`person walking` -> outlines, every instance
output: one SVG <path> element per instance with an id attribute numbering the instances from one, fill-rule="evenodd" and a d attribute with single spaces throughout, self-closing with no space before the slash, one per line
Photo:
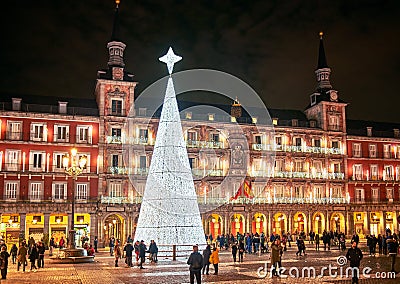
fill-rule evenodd
<path id="1" fill-rule="evenodd" d="M 99 237 L 95 236 L 94 241 L 93 245 L 94 243 L 94 249 L 97 254 L 98 252 L 98 238 Z"/>
<path id="2" fill-rule="evenodd" d="M 393 235 L 389 235 L 387 238 L 387 248 L 389 256 L 391 260 L 391 272 L 392 272 L 396 273 L 395 269 L 395 265 L 398 248 L 399 246 L 397 240 L 394 239 Z"/>
<path id="3" fill-rule="evenodd" d="M 187 264 L 189 265 L 190 277 L 190 284 L 194 284 L 194 278 L 196 277 L 197 284 L 201 284 L 201 273 L 202 267 L 204 270 L 204 261 L 203 257 L 198 251 L 198 247 L 199 246 L 195 245 L 193 247 L 193 251 L 189 257 Z M 211 247 L 208 244 L 207 247 Z"/>
<path id="4" fill-rule="evenodd" d="M 352 269 L 352 280 L 351 284 L 358 284 L 359 270 L 360 263 L 363 257 L 362 251 L 357 247 L 357 242 L 353 239 L 351 246 L 347 252 L 346 257 L 350 262 L 350 266 Z"/>
<path id="5" fill-rule="evenodd" d="M 279 276 L 278 273 L 281 262 L 281 257 L 283 248 L 282 247 L 279 242 L 280 242 L 279 239 L 275 239 L 271 246 L 271 268 L 272 276 Z"/>
<path id="6" fill-rule="evenodd" d="M 232 250 L 232 255 L 234 263 L 236 262 L 236 259 L 238 248 L 236 244 L 237 243 L 233 243 L 231 248 Z"/>
<path id="7" fill-rule="evenodd" d="M 110 252 L 110 256 L 114 255 L 113 254 L 115 243 L 115 239 L 112 235 L 111 238 L 109 240 L 109 246 Z"/>
<path id="8" fill-rule="evenodd" d="M 37 264 L 38 262 L 38 268 L 44 268 L 44 262 L 45 248 L 44 244 L 41 242 L 39 242 L 37 247 L 38 253 L 38 259 Z"/>
<path id="9" fill-rule="evenodd" d="M 239 252 L 238 254 L 239 258 L 239 262 L 243 262 L 243 257 L 245 249 L 244 243 L 241 239 L 239 242 L 239 248 L 238 246 Z"/>
<path id="10" fill-rule="evenodd" d="M 18 249 L 16 245 L 17 244 L 13 244 L 11 249 L 10 252 L 13 264 L 17 263 L 16 262 L 17 255 Z"/>
<path id="11" fill-rule="evenodd" d="M 316 251 L 319 251 L 320 243 L 320 238 L 318 232 L 315 236 L 315 245 Z"/>
<path id="12" fill-rule="evenodd" d="M 209 273 L 209 269 L 210 263 L 209 259 L 211 254 L 211 249 L 210 245 L 207 245 L 205 249 L 203 251 L 203 264 L 202 273 L 203 275 L 205 271 L 207 276 Z"/>
<path id="13" fill-rule="evenodd" d="M 53 252 L 55 245 L 54 237 L 51 237 L 49 244 L 49 256 L 52 256 L 53 254 Z"/>
<path id="14" fill-rule="evenodd" d="M 213 264 L 214 268 L 214 275 L 218 275 L 218 271 L 219 257 L 218 251 L 216 247 L 215 248 L 214 246 L 213 251 L 210 257 L 210 263 Z"/>
<path id="15" fill-rule="evenodd" d="M 17 270 L 18 272 L 21 265 L 23 266 L 23 272 L 25 272 L 25 268 L 27 264 L 27 247 L 26 249 L 25 244 L 23 241 L 20 246 L 17 255 L 17 259 L 18 263 L 17 266 Z"/>
<path id="16" fill-rule="evenodd" d="M 10 255 L 7 251 L 7 247 L 5 246 L 1 246 L 0 259 L 0 265 L 1 275 L 1 279 L 5 280 L 6 278 L 8 266 L 8 259 L 10 256 Z"/>
<path id="17" fill-rule="evenodd" d="M 30 271 L 36 272 L 37 270 L 37 268 L 35 264 L 38 257 L 39 256 L 36 244 L 32 244 L 30 248 L 30 253 L 28 258 L 29 258 L 31 265 Z"/>
<path id="18" fill-rule="evenodd" d="M 124 248 L 126 258 L 126 262 L 128 266 L 129 267 L 133 267 L 132 259 L 134 248 L 130 241 L 128 241 Z"/>
<path id="19" fill-rule="evenodd" d="M 146 269 L 143 267 L 143 263 L 145 262 L 145 256 L 147 249 L 145 244 L 143 240 L 141 240 L 139 247 L 139 252 L 140 264 L 139 262 L 140 269 Z"/>
<path id="20" fill-rule="evenodd" d="M 139 241 L 136 241 L 134 245 L 135 254 L 136 258 L 136 265 L 139 266 L 139 245 L 140 245 Z"/>
<path id="21" fill-rule="evenodd" d="M 115 241 L 114 249 L 115 265 L 115 267 L 118 267 L 118 262 L 121 257 L 122 259 L 122 254 L 120 246 L 118 240 L 116 243 Z"/>

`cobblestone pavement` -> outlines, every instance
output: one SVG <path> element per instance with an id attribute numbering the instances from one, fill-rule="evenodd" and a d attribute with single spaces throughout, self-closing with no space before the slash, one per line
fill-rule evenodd
<path id="1" fill-rule="evenodd" d="M 169 283 L 189 283 L 188 267 L 185 260 L 179 261 L 172 261 L 160 258 L 157 264 L 146 263 L 146 269 L 141 270 L 137 267 L 131 268 L 125 266 L 123 258 L 120 262 L 120 267 L 114 267 L 113 258 L 104 251 L 97 254 L 94 263 L 80 264 L 56 264 L 46 259 L 45 269 L 40 269 L 36 272 L 28 272 L 29 268 L 25 273 L 16 271 L 16 265 L 10 264 L 7 279 L 0 284 L 10 283 L 15 284 L 57 283 L 62 284 L 94 284 L 98 283 L 103 284 L 142 283 L 146 284 Z M 351 283 L 350 278 L 330 277 L 328 273 L 328 269 L 324 270 L 323 277 L 318 277 L 323 267 L 338 267 L 337 272 L 340 276 L 340 267 L 337 262 L 339 256 L 345 254 L 336 250 L 316 252 L 313 248 L 309 247 L 306 256 L 296 257 L 293 246 L 283 255 L 282 266 L 287 269 L 284 274 L 287 278 L 268 277 L 262 278 L 266 263 L 268 271 L 270 269 L 269 254 L 258 255 L 250 254 L 245 255 L 244 263 L 233 263 L 230 252 L 225 250 L 220 253 L 219 275 L 212 275 L 214 269 L 210 266 L 210 275 L 203 275 L 203 283 L 238 283 L 242 284 L 255 283 L 323 283 L 344 284 Z M 368 266 L 373 270 L 367 275 L 372 278 L 360 277 L 360 284 L 373 284 L 377 283 L 384 284 L 400 283 L 400 274 L 394 275 L 385 274 L 386 278 L 390 276 L 392 279 L 378 279 L 375 272 L 386 272 L 390 270 L 388 256 L 372 257 L 365 253 L 361 270 Z M 306 267 L 314 267 L 317 278 L 310 278 Z M 294 276 L 297 268 L 300 277 L 294 278 L 289 276 L 289 271 Z M 344 265 L 341 272 L 345 277 L 345 271 L 348 266 Z"/>

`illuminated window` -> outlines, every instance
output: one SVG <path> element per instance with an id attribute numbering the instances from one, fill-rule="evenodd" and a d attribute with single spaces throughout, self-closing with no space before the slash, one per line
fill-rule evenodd
<path id="1" fill-rule="evenodd" d="M 371 158 L 375 158 L 376 156 L 376 144 L 369 144 L 369 155 Z"/>

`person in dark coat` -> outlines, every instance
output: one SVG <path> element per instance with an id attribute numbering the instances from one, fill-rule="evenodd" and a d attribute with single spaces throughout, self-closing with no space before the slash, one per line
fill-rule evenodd
<path id="1" fill-rule="evenodd" d="M 151 260 L 152 262 L 156 262 L 158 261 L 157 256 L 158 252 L 158 248 L 155 241 L 153 240 L 151 240 L 151 243 L 149 247 L 150 257 L 151 255 Z"/>
<path id="2" fill-rule="evenodd" d="M 1 247 L 0 258 L 1 258 L 0 261 L 1 279 L 6 279 L 7 272 L 8 266 L 8 259 L 10 256 L 8 252 L 7 253 L 7 248 L 4 246 Z"/>
<path id="3" fill-rule="evenodd" d="M 139 262 L 140 269 L 144 269 L 143 264 L 145 261 L 145 256 L 147 249 L 145 244 L 143 240 L 141 240 L 139 247 L 139 252 L 140 264 Z"/>
<path id="4" fill-rule="evenodd" d="M 18 249 L 16 245 L 17 244 L 13 244 L 11 249 L 10 252 L 12 259 L 13 264 L 17 263 L 16 262 L 16 260 Z"/>
<path id="5" fill-rule="evenodd" d="M 17 266 L 17 270 L 18 272 L 21 265 L 23 266 L 23 272 L 25 272 L 25 268 L 27 264 L 27 258 L 26 260 L 27 252 L 28 251 L 25 245 L 24 241 L 20 246 L 17 255 L 18 255 L 17 258 L 18 262 Z"/>
<path id="6" fill-rule="evenodd" d="M 129 242 L 125 245 L 124 249 L 126 258 L 126 262 L 129 267 L 131 267 L 133 266 L 132 262 L 132 258 L 134 249 L 133 244 L 132 246 L 131 242 Z"/>
<path id="7" fill-rule="evenodd" d="M 203 257 L 198 251 L 198 246 L 196 245 L 194 246 L 193 247 L 193 251 L 190 256 L 187 262 L 188 266 L 189 264 L 190 277 L 190 284 L 194 284 L 194 278 L 196 277 L 197 284 L 201 284 L 201 271 L 203 267 L 203 263 L 204 261 Z"/>
<path id="8" fill-rule="evenodd" d="M 352 243 L 352 244 L 348 251 L 347 252 L 346 257 L 350 262 L 350 266 L 352 269 L 352 280 L 351 284 L 358 284 L 359 269 L 360 263 L 363 257 L 362 251 L 357 247 L 357 243 L 354 239 Z"/>
<path id="9" fill-rule="evenodd" d="M 236 262 L 236 257 L 238 249 L 237 245 L 235 244 L 237 243 L 233 243 L 232 248 L 232 253 L 233 261 Z"/>
<path id="10" fill-rule="evenodd" d="M 239 258 L 239 262 L 243 262 L 243 256 L 245 249 L 244 243 L 241 239 L 239 242 L 239 252 L 238 256 Z"/>
<path id="11" fill-rule="evenodd" d="M 45 247 L 43 243 L 41 242 L 39 242 L 37 247 L 38 253 L 38 259 L 37 264 L 38 262 L 38 268 L 44 268 L 44 261 Z"/>
<path id="12" fill-rule="evenodd" d="M 205 249 L 203 251 L 203 263 L 202 274 L 204 274 L 205 270 L 207 275 L 209 274 L 209 268 L 210 264 L 209 260 L 211 253 L 211 249 L 210 245 L 207 245 Z"/>
<path id="13" fill-rule="evenodd" d="M 36 267 L 35 263 L 39 256 L 36 244 L 32 244 L 34 245 L 31 245 L 30 250 L 29 259 L 31 263 L 31 266 L 30 271 L 32 271 L 32 269 L 35 273 L 37 271 L 37 267 Z"/>
<path id="14" fill-rule="evenodd" d="M 396 272 L 395 269 L 395 265 L 398 248 L 399 246 L 397 242 L 392 235 L 389 235 L 387 238 L 387 248 L 391 262 L 391 272 Z"/>
<path id="15" fill-rule="evenodd" d="M 97 254 L 98 252 L 98 238 L 99 237 L 95 236 L 94 241 L 94 249 Z"/>

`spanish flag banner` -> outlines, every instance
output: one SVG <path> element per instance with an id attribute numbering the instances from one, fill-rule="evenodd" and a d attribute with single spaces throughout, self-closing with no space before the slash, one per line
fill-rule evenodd
<path id="1" fill-rule="evenodd" d="M 248 180 L 244 180 L 244 181 L 240 187 L 239 188 L 234 197 L 231 197 L 230 200 L 235 200 L 240 197 L 244 195 L 246 197 L 251 199 L 254 197 L 252 191 L 251 184 Z"/>

